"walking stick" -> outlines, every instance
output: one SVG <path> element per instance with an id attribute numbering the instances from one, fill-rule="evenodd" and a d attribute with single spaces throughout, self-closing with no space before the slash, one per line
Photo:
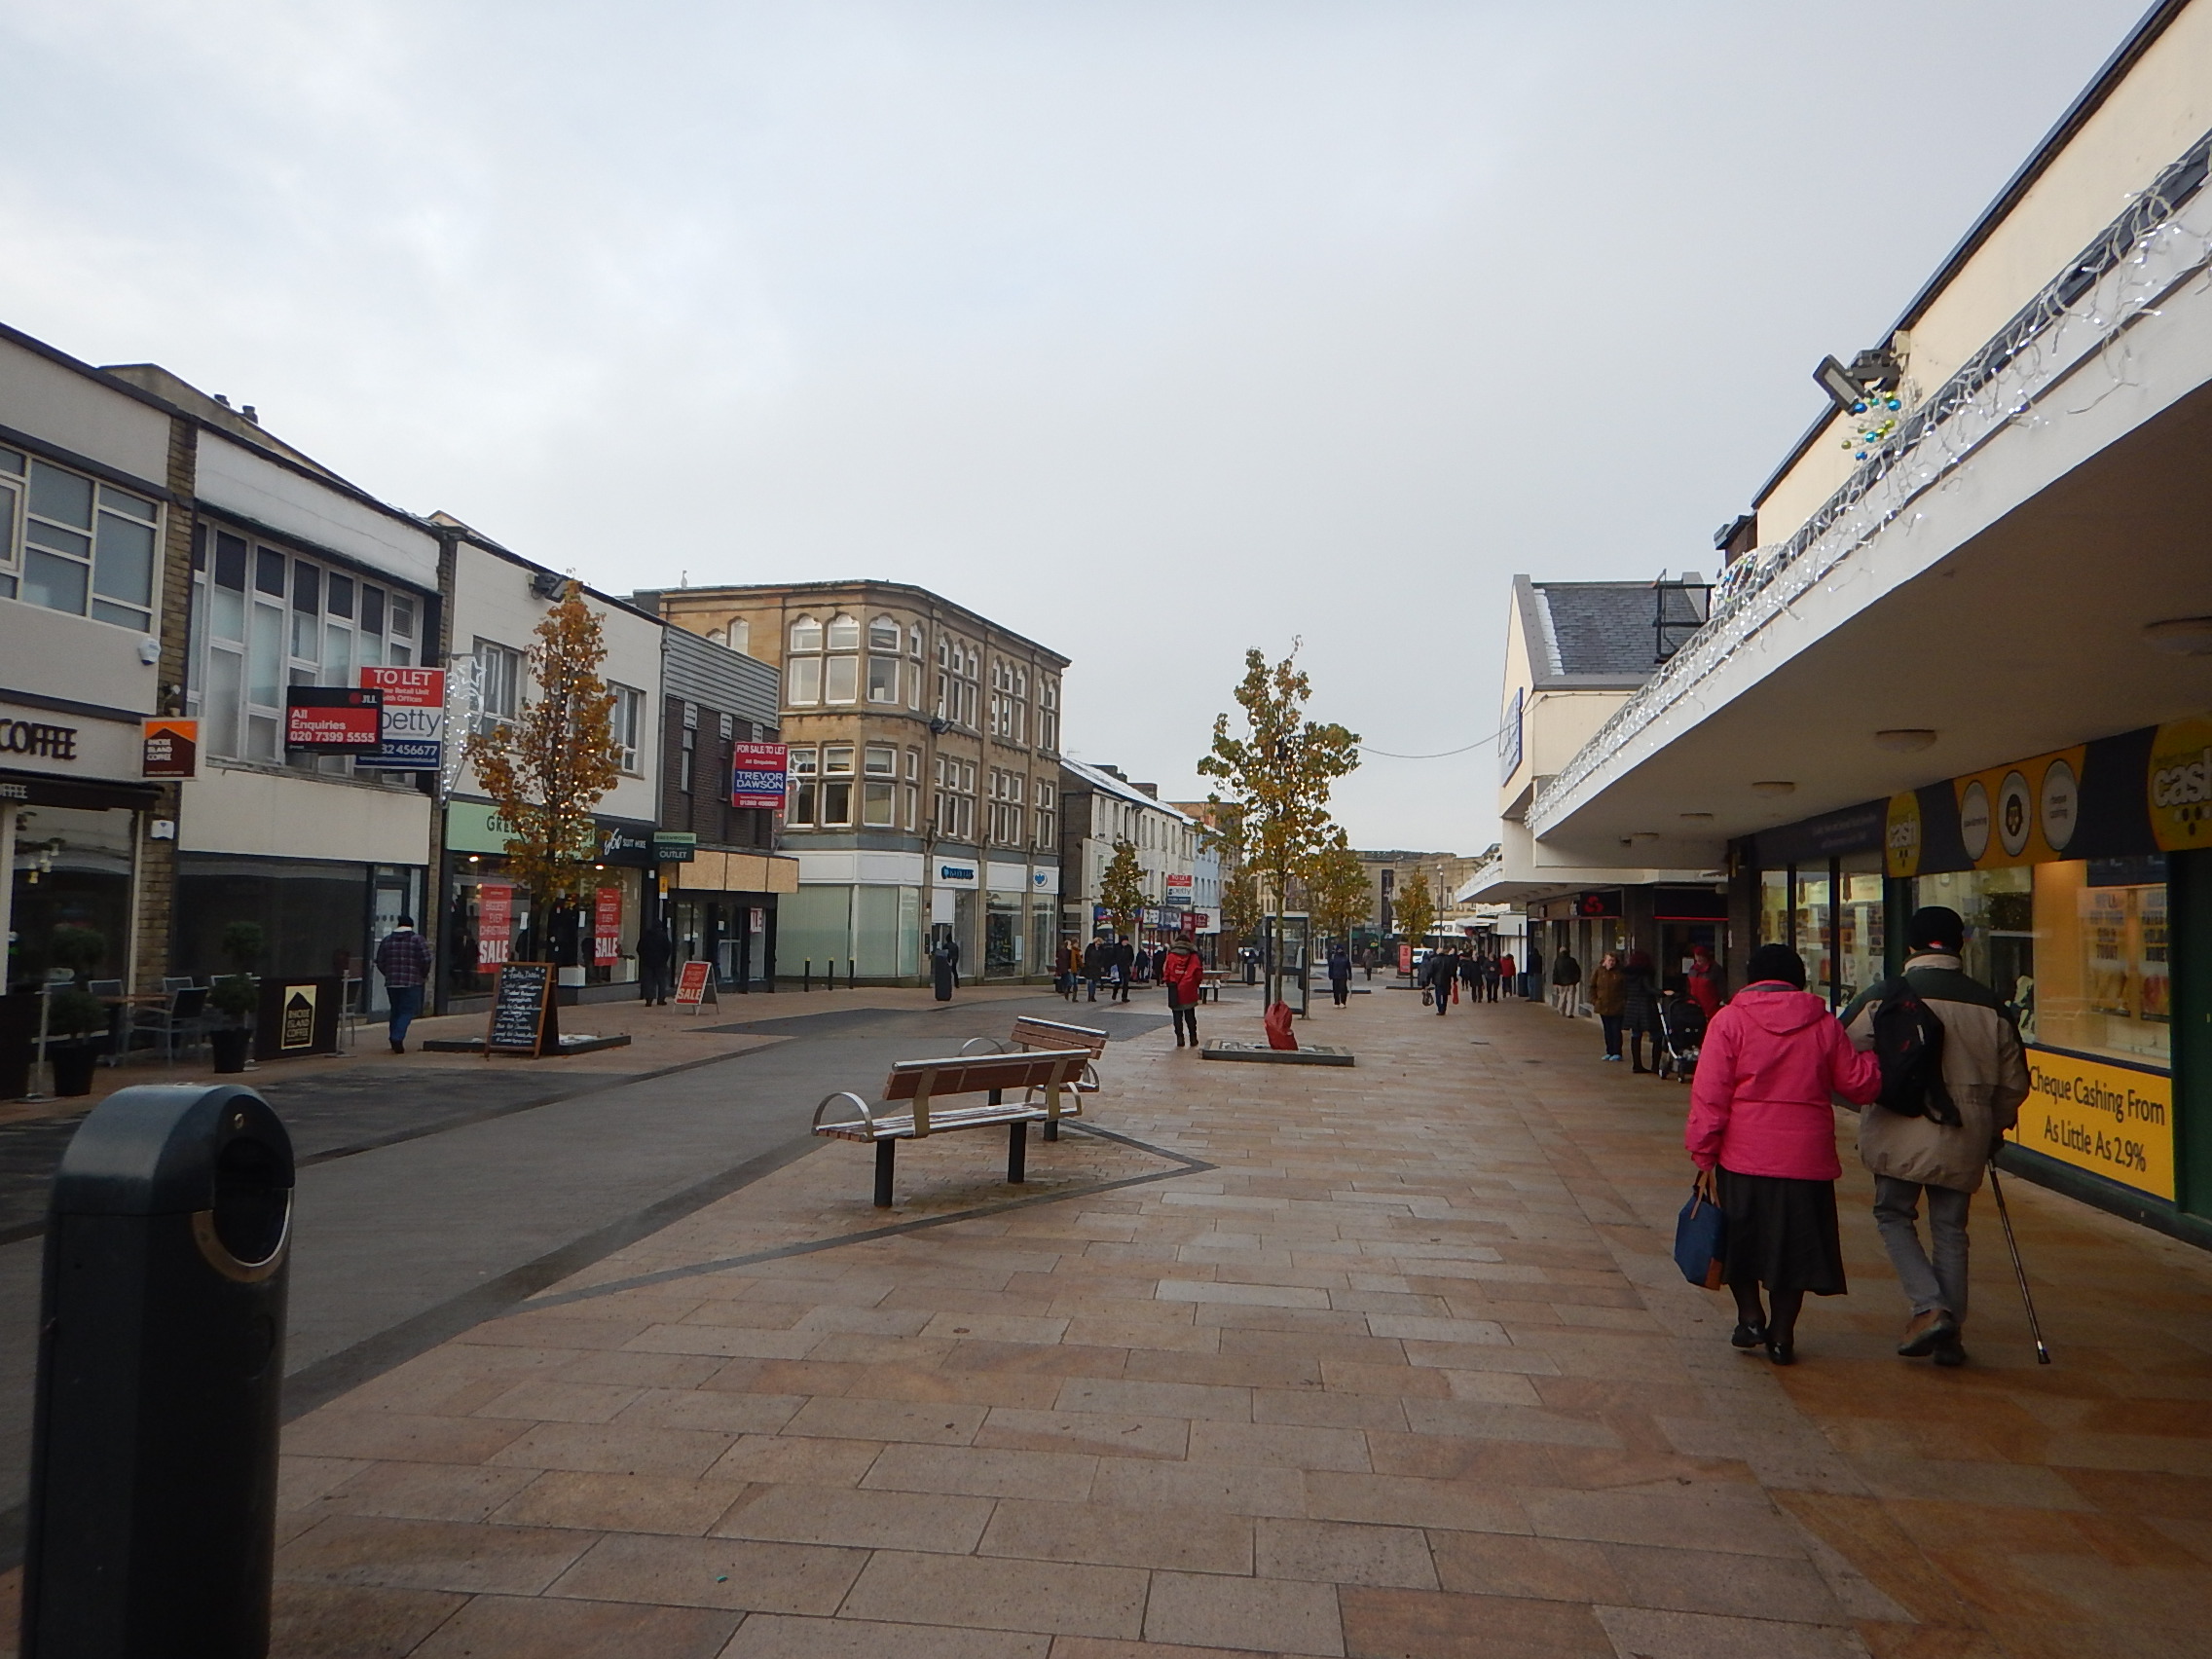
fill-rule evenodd
<path id="1" fill-rule="evenodd" d="M 2051 1356 L 2043 1338 L 1996 1167 L 1993 1161 L 1989 1170 L 1992 1190 L 2006 1235 L 2015 1275 L 2022 1297 L 2035 1345 L 2039 1364 L 2047 1365 L 2051 1363 Z"/>

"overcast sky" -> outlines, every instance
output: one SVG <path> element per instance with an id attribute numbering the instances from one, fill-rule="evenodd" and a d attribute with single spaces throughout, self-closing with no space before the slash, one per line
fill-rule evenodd
<path id="1" fill-rule="evenodd" d="M 16 0 L 0 10 L 0 317 L 92 362 L 159 361 L 401 507 L 450 510 L 515 548 L 604 587 L 873 576 L 924 584 L 1070 655 L 1068 749 L 1183 793 L 1250 645 L 1277 655 L 1302 636 L 1317 712 L 1393 752 L 1448 751 L 1494 733 L 1509 577 L 1636 578 L 1714 565 L 1710 544 L 1821 407 L 1811 365 L 1870 344 L 2133 22 L 2145 0 L 1751 0 L 1738 4 L 1164 0 L 737 4 Z M 1446 760 L 1369 758 L 1337 802 L 1356 844 L 1477 851 L 1494 835 L 1495 756 L 1487 744 Z"/>

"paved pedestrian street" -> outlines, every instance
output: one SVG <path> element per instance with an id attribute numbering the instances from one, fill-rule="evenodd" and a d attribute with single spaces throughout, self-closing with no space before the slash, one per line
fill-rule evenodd
<path id="1" fill-rule="evenodd" d="M 1906 1312 L 1881 1254 L 1856 1169 L 1842 1192 L 1853 1295 L 1809 1304 L 1790 1371 L 1729 1348 L 1726 1300 L 1684 1285 L 1666 1253 L 1688 1170 L 1678 1143 L 1686 1090 L 1599 1063 L 1596 1029 L 1524 1003 L 1458 1009 L 1442 1020 L 1382 984 L 1342 1011 L 1320 1006 L 1301 1034 L 1357 1050 L 1354 1070 L 1204 1063 L 1158 1031 L 1112 1048 L 1084 1127 L 1031 1150 L 1026 1192 L 1004 1187 L 1002 1135 L 949 1134 L 902 1152 L 898 1209 L 872 1210 L 866 1149 L 830 1143 L 296 1421 L 286 1430 L 276 1653 L 489 1659 L 637 1654 L 661 1659 L 1204 1659 L 1272 1652 L 1384 1659 L 1990 1658 L 2202 1655 L 2212 1589 L 2212 1267 L 2202 1255 L 2015 1181 L 2009 1188 L 2056 1364 L 2037 1368 L 1992 1210 L 1978 1201 L 1972 1364 L 1946 1372 L 1891 1353 Z M 1247 1006 L 1207 1012 L 1213 1031 L 1258 1025 Z"/>

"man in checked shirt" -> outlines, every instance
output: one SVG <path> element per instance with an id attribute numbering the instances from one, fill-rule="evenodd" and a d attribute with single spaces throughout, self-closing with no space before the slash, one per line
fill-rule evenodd
<path id="1" fill-rule="evenodd" d="M 411 1023 L 421 1010 L 431 964 L 430 947 L 416 930 L 413 918 L 404 915 L 398 918 L 394 931 L 380 941 L 374 958 L 386 981 L 389 1005 L 389 1039 L 392 1053 L 405 1053 L 405 1036 Z"/>

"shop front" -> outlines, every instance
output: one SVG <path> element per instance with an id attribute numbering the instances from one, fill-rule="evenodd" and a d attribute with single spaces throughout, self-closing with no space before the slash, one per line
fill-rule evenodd
<path id="1" fill-rule="evenodd" d="M 1753 838 L 1759 935 L 1797 947 L 1817 990 L 1840 1006 L 1901 965 L 1903 922 L 1918 905 L 1955 908 L 1968 924 L 1964 968 L 2007 1000 L 2028 1049 L 2032 1088 L 2008 1160 L 2040 1179 L 2173 1232 L 2212 1239 L 2212 1048 L 2199 1033 L 2212 1024 L 2212 719 L 2192 719 L 2105 738 L 1902 793 Z"/>
<path id="2" fill-rule="evenodd" d="M 0 901 L 0 993 L 33 989 L 65 955 L 90 978 L 131 979 L 137 953 L 133 923 L 137 908 L 139 825 L 156 796 L 141 785 L 0 769 L 0 867 L 9 873 Z M 79 930 L 57 953 L 55 934 L 60 929 Z M 93 943 L 86 935 L 97 940 L 98 960 L 88 962 L 82 953 Z"/>
<path id="3" fill-rule="evenodd" d="M 462 999 L 489 997 L 499 966 L 508 961 L 552 961 L 568 1000 L 598 1001 L 618 997 L 638 980 L 638 943 L 652 860 L 652 827 L 605 817 L 596 821 L 600 854 L 579 895 L 541 906 L 511 871 L 503 852 L 510 832 L 493 805 L 484 802 L 453 801 L 446 810 L 445 877 L 440 946 L 442 1009 L 474 1007 Z"/>
<path id="4" fill-rule="evenodd" d="M 773 989 L 777 967 L 779 901 L 797 888 L 795 861 L 766 855 L 674 844 L 674 837 L 655 837 L 660 861 L 659 878 L 678 965 L 695 960 L 712 963 L 720 989 L 743 992 Z"/>

